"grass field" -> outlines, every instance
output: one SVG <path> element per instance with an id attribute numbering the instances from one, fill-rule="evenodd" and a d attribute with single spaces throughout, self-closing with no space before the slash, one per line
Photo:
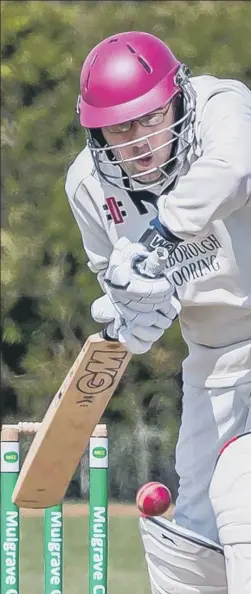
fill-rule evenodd
<path id="1" fill-rule="evenodd" d="M 122 516 L 109 518 L 109 563 L 108 567 L 109 583 L 108 590 L 110 594 L 150 594 L 147 572 L 138 527 L 138 518 L 126 514 Z M 65 516 L 64 523 L 64 594 L 88 594 L 88 518 L 83 516 L 79 517 L 69 517 Z M 42 532 L 42 517 L 21 517 L 21 523 L 20 594 L 43 594 L 43 555 Z"/>

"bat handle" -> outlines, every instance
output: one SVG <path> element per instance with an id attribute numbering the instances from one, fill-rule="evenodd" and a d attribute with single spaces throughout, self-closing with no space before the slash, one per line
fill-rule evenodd
<path id="1" fill-rule="evenodd" d="M 135 265 L 139 273 L 145 276 L 152 278 L 158 277 L 165 269 L 166 265 L 169 255 L 168 249 L 162 247 L 158 247 L 153 251 L 142 261 L 138 261 Z"/>
<path id="2" fill-rule="evenodd" d="M 102 338 L 108 341 L 113 342 L 111 341 L 115 341 L 118 339 L 114 336 L 113 338 L 109 333 L 108 330 L 110 330 L 111 335 L 113 332 L 112 330 L 113 326 L 113 322 L 112 322 L 102 330 L 100 334 Z"/>

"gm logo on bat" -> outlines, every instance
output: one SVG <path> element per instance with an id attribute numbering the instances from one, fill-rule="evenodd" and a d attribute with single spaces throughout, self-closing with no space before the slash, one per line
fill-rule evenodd
<path id="1" fill-rule="evenodd" d="M 95 350 L 93 353 L 91 358 L 86 367 L 86 373 L 79 378 L 76 385 L 78 391 L 83 395 L 77 400 L 77 404 L 83 406 L 87 406 L 93 402 L 93 396 L 107 391 L 115 382 L 118 373 L 124 360 L 128 354 L 127 350 L 121 350 L 115 353 L 114 350 L 108 351 Z"/>

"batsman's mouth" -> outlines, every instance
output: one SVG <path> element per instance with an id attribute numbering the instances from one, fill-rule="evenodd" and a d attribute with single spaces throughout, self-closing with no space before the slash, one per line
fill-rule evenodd
<path id="1" fill-rule="evenodd" d="M 139 165 L 144 168 L 148 168 L 153 166 L 154 158 L 152 155 L 150 155 L 145 157 L 139 158 L 137 159 L 136 164 Z"/>

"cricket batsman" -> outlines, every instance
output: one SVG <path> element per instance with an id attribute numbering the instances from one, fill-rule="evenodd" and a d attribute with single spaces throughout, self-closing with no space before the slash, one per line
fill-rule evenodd
<path id="1" fill-rule="evenodd" d="M 173 522 L 155 518 L 140 518 L 140 527 L 153 594 L 251 594 L 251 280 L 250 267 L 251 245 L 251 91 L 238 80 L 220 79 L 210 75 L 191 77 L 188 68 L 176 58 L 166 44 L 151 34 L 133 31 L 116 34 L 98 44 L 88 55 L 82 66 L 77 106 L 80 122 L 87 134 L 87 144 L 69 168 L 66 181 L 66 191 L 72 211 L 80 230 L 89 267 L 95 274 L 104 294 L 92 304 L 92 319 L 109 325 L 109 333 L 135 354 L 146 353 L 178 316 L 182 335 L 188 347 L 188 355 L 183 364 L 183 412 L 176 452 L 176 467 L 180 482 Z M 151 279 L 138 265 L 158 246 L 166 247 L 169 254 L 164 272 Z"/>

